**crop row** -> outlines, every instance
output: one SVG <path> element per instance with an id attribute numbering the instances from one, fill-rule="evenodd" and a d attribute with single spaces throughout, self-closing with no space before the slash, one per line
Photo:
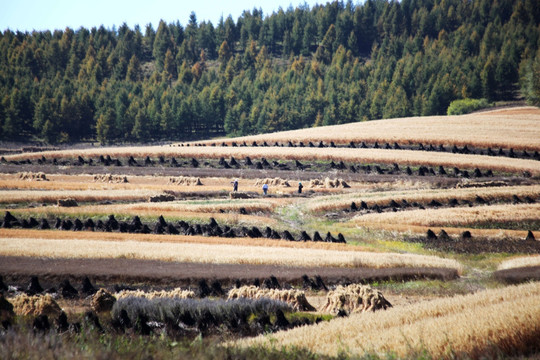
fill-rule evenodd
<path id="1" fill-rule="evenodd" d="M 431 207 L 435 208 L 444 207 L 483 205 L 498 203 L 533 203 L 540 199 L 540 186 L 509 186 L 504 182 L 487 182 L 483 183 L 471 182 L 462 184 L 468 187 L 445 189 L 428 189 L 397 191 L 350 193 L 341 195 L 324 196 L 311 199 L 306 203 L 306 207 L 312 212 L 325 212 L 343 209 L 347 211 L 372 210 L 376 212 L 387 210 L 412 209 L 426 207 Z"/>
<path id="2" fill-rule="evenodd" d="M 376 164 L 371 163 L 360 164 L 342 161 L 344 160 L 324 162 L 318 161 L 302 162 L 298 160 L 290 161 L 278 160 L 269 160 L 263 157 L 258 160 L 253 160 L 248 156 L 241 160 L 237 160 L 233 155 L 228 160 L 221 156 L 218 161 L 210 159 L 198 159 L 194 158 L 188 159 L 183 158 L 178 160 L 174 157 L 168 158 L 161 156 L 157 159 L 153 159 L 148 156 L 143 160 L 137 161 L 132 155 L 128 158 L 113 158 L 109 155 L 101 156 L 95 160 L 91 158 L 85 160 L 82 156 L 78 156 L 77 160 L 56 159 L 48 160 L 43 156 L 35 161 L 40 165 L 50 164 L 56 166 L 111 166 L 120 167 L 124 166 L 135 167 L 143 167 L 164 166 L 177 168 L 184 167 L 197 168 L 201 167 L 223 169 L 246 169 L 292 171 L 303 170 L 319 172 L 337 170 L 353 173 L 376 174 L 381 175 L 438 176 L 466 178 L 473 178 L 494 177 L 493 169 L 488 169 L 483 172 L 477 167 L 468 169 L 461 169 L 456 166 L 445 169 L 444 165 L 434 166 L 428 166 L 422 165 L 418 166 L 408 165 L 401 167 L 396 163 L 386 165 L 382 163 Z M 12 160 L 8 163 L 14 165 L 33 165 L 31 159 L 19 160 Z M 531 177 L 530 171 L 524 171 L 523 176 Z"/>
<path id="3" fill-rule="evenodd" d="M 220 143 L 210 142 L 212 143 L 205 142 L 190 144 L 179 144 L 176 146 L 210 146 L 214 147 L 218 146 L 225 147 L 229 146 L 234 147 L 289 147 L 330 148 L 356 148 L 367 149 L 367 148 L 392 150 L 409 150 L 439 152 L 449 152 L 455 154 L 470 154 L 516 158 L 540 160 L 540 154 L 538 150 L 528 152 L 527 150 L 520 151 L 516 151 L 512 148 L 504 149 L 501 147 L 494 149 L 490 147 L 485 148 L 477 148 L 466 145 L 460 148 L 456 145 L 449 146 L 428 144 L 424 145 L 423 143 L 413 144 L 399 144 L 395 142 L 391 145 L 388 141 L 381 145 L 376 140 L 374 143 L 358 142 L 351 141 L 347 144 L 336 143 L 333 141 L 328 142 L 320 141 L 314 143 L 310 141 L 305 144 L 301 141 L 291 140 L 284 142 L 277 141 L 270 145 L 265 141 L 258 143 L 255 141 L 248 143 L 245 141 L 238 143 L 232 140 L 227 140 Z"/>
<path id="4" fill-rule="evenodd" d="M 317 148 L 255 147 L 178 147 L 150 146 L 143 147 L 107 148 L 58 151 L 6 156 L 6 161 L 24 162 L 37 160 L 43 157 L 52 159 L 56 158 L 58 162 L 80 157 L 90 158 L 103 156 L 105 160 L 109 155 L 111 159 L 133 157 L 134 159 L 157 158 L 161 156 L 165 158 L 172 157 L 202 159 L 216 159 L 233 157 L 239 159 L 249 157 L 262 162 L 262 158 L 295 161 L 316 161 L 357 163 L 364 164 L 377 163 L 390 165 L 395 163 L 401 166 L 432 166 L 457 167 L 471 170 L 477 168 L 484 170 L 500 171 L 514 173 L 527 171 L 533 175 L 540 173 L 540 162 L 534 160 L 459 154 L 403 150 L 327 148 L 323 151 Z"/>
<path id="5" fill-rule="evenodd" d="M 441 227 L 445 226 L 454 227 L 464 227 L 481 224 L 497 224 L 494 228 L 503 230 L 505 223 L 521 223 L 525 224 L 532 221 L 537 221 L 540 217 L 540 204 L 535 203 L 531 204 L 508 204 L 471 207 L 442 208 L 438 209 L 420 210 L 414 210 L 398 213 L 394 212 L 378 213 L 373 213 L 355 217 L 351 221 L 356 224 L 364 224 L 368 226 L 385 226 L 390 223 L 396 226 L 402 225 L 425 226 L 432 227 L 436 226 Z"/>
<path id="6" fill-rule="evenodd" d="M 287 230 L 280 233 L 268 226 L 262 231 L 257 226 L 236 228 L 232 228 L 226 225 L 222 227 L 212 217 L 209 224 L 190 224 L 182 220 L 175 224 L 167 221 L 161 216 L 153 225 L 143 224 L 139 217 L 135 216 L 131 222 L 119 221 L 111 214 L 105 222 L 100 219 L 95 221 L 91 218 L 84 220 L 77 219 L 73 220 L 56 218 L 55 225 L 51 226 L 46 218 L 36 219 L 32 217 L 19 220 L 8 211 L 1 222 L 0 227 L 8 228 L 38 229 L 45 230 L 53 228 L 60 230 L 116 232 L 126 233 L 182 235 L 195 236 L 213 236 L 229 238 L 245 237 L 254 238 L 265 238 L 277 240 L 298 241 L 308 241 L 338 243 L 346 243 L 344 236 L 340 233 L 335 238 L 329 231 L 324 238 L 316 230 L 312 237 L 306 231 L 302 231 L 295 237 Z"/>

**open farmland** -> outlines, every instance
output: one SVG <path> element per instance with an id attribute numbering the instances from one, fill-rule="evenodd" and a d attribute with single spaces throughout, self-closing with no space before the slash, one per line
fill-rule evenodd
<path id="1" fill-rule="evenodd" d="M 155 146 L 66 149 L 4 154 L 0 161 L 0 289 L 9 302 L 20 296 L 54 293 L 70 324 L 78 322 L 82 313 L 96 312 L 106 334 L 153 334 L 177 340 L 225 341 L 227 347 L 274 346 L 287 352 L 298 346 L 308 352 L 326 356 L 396 355 L 404 358 L 424 353 L 433 358 L 539 354 L 532 340 L 538 337 L 540 226 L 540 111 L 528 106 L 460 116 L 392 119 L 245 137 Z M 335 301 L 325 297 L 349 284 L 369 284 L 387 309 L 353 314 L 350 307 L 321 306 Z M 97 312 L 94 297 L 83 296 L 93 283 L 104 297 L 127 290 L 168 292 L 178 287 L 190 294 L 190 301 L 139 299 L 132 294 L 104 313 Z M 227 292 L 248 285 L 260 292 L 294 294 L 309 304 L 310 312 L 271 302 L 252 303 L 245 299 L 231 311 Z M 179 318 L 172 326 L 162 315 L 176 309 Z M 238 342 L 228 341 L 263 334 L 268 335 Z M 215 309 L 238 313 L 227 318 Z M 200 309 L 187 314 L 177 307 Z M 510 283 L 532 282 L 509 288 Z M 239 191 L 232 191 L 236 179 Z"/>

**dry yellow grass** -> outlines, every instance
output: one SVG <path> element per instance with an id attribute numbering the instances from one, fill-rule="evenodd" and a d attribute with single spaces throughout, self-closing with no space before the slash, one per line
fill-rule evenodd
<path id="1" fill-rule="evenodd" d="M 69 158 L 74 156 L 93 157 L 109 153 L 112 157 L 141 156 L 173 156 L 207 158 L 233 157 L 242 159 L 247 156 L 253 158 L 282 159 L 308 161 L 312 160 L 329 161 L 341 161 L 360 163 L 377 163 L 411 165 L 438 166 L 438 165 L 470 169 L 478 168 L 509 172 L 520 172 L 529 171 L 532 175 L 540 174 L 540 162 L 533 160 L 458 154 L 404 150 L 327 148 L 322 151 L 316 148 L 249 147 L 186 147 L 143 146 L 139 147 L 108 148 L 72 150 L 14 155 L 5 156 L 11 160 L 41 157 L 43 155 L 49 158 L 55 157 L 60 158 L 64 157 Z"/>
<path id="2" fill-rule="evenodd" d="M 108 200 L 113 201 L 146 201 L 151 196 L 159 195 L 161 192 L 153 190 L 148 190 L 140 189 L 136 191 L 130 190 L 122 190 L 110 189 L 108 190 L 0 190 L 0 203 L 7 203 L 11 204 L 23 202 L 56 203 L 58 199 L 71 198 L 79 202 L 98 202 Z"/>
<path id="3" fill-rule="evenodd" d="M 276 142 L 301 141 L 306 145 L 310 141 L 316 144 L 320 141 L 347 144 L 351 141 L 357 142 L 364 141 L 372 143 L 376 141 L 380 143 L 389 142 L 407 143 L 473 145 L 480 147 L 498 147 L 519 149 L 540 150 L 540 109 L 533 107 L 523 107 L 519 108 L 504 109 L 458 116 L 436 116 L 390 119 L 305 129 L 211 141 L 205 143 L 216 142 L 220 144 L 224 142 L 230 144 L 234 141 L 238 143 L 245 141 L 250 144 L 254 141 L 261 142 L 266 141 L 269 145 Z"/>
<path id="4" fill-rule="evenodd" d="M 310 350 L 315 353 L 331 356 L 345 355 L 360 356 L 368 352 L 382 355 L 391 353 L 400 358 L 419 356 L 425 352 L 429 357 L 441 359 L 458 357 L 477 358 L 491 354 L 494 347 L 508 356 L 525 351 L 540 338 L 540 283 L 531 283 L 524 285 L 507 287 L 502 289 L 488 290 L 470 295 L 439 299 L 373 313 L 354 314 L 347 318 L 337 318 L 330 321 L 239 341 L 234 344 L 243 346 L 260 345 L 270 348 L 289 348 L 296 347 Z"/>
<path id="5" fill-rule="evenodd" d="M 305 204 L 306 208 L 311 211 L 317 212 L 348 208 L 353 200 L 358 206 L 361 201 L 366 201 L 371 207 L 375 204 L 382 205 L 386 205 L 392 200 L 399 201 L 405 198 L 409 203 L 416 202 L 425 204 L 432 200 L 436 200 L 442 202 L 447 202 L 452 199 L 474 201 L 477 195 L 488 201 L 500 199 L 509 199 L 516 195 L 521 198 L 528 196 L 535 198 L 540 198 L 540 185 L 533 185 L 531 186 L 510 186 L 478 188 L 438 189 L 421 189 L 398 191 L 350 193 L 342 195 L 338 195 L 319 197 L 308 200 Z"/>
<path id="6" fill-rule="evenodd" d="M 357 216 L 350 221 L 356 224 L 361 225 L 393 224 L 398 225 L 434 226 L 441 227 L 445 226 L 456 227 L 471 225 L 481 223 L 492 223 L 517 222 L 535 220 L 540 219 L 540 204 L 536 203 L 532 204 L 515 204 L 495 205 L 471 207 L 463 207 L 436 209 L 416 210 L 400 212 L 375 213 Z"/>
<path id="7" fill-rule="evenodd" d="M 218 264 L 258 264 L 287 266 L 348 267 L 388 268 L 403 267 L 419 267 L 452 268 L 461 272 L 461 266 L 457 261 L 438 257 L 409 254 L 383 253 L 372 253 L 357 251 L 326 250 L 310 248 L 298 248 L 268 247 L 224 244 L 153 242 L 103 240 L 77 239 L 75 234 L 72 239 L 10 238 L 0 237 L 0 254 L 7 256 L 45 257 L 56 258 L 129 258 L 197 263 Z"/>
<path id="8" fill-rule="evenodd" d="M 195 298 L 195 291 L 178 288 L 174 288 L 176 289 L 170 290 L 152 291 L 146 292 L 142 290 L 123 290 L 113 295 L 118 300 L 123 298 L 136 297 L 152 299 L 157 298 L 178 298 L 182 299 Z"/>
<path id="9" fill-rule="evenodd" d="M 249 285 L 238 288 L 234 288 L 229 291 L 228 296 L 228 300 L 242 298 L 258 299 L 263 298 L 268 298 L 288 303 L 297 311 L 312 311 L 316 310 L 307 300 L 304 291 L 296 289 L 263 289 L 253 285 Z"/>
<path id="10" fill-rule="evenodd" d="M 526 256 L 518 257 L 503 261 L 498 267 L 498 270 L 512 269 L 515 268 L 527 267 L 540 266 L 540 255 L 533 255 L 531 256 Z"/>

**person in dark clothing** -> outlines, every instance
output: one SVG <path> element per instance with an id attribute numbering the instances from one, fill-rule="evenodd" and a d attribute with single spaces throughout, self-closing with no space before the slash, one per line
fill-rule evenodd
<path id="1" fill-rule="evenodd" d="M 233 191 L 236 192 L 238 191 L 238 179 L 236 179 L 232 182 L 233 184 Z"/>
<path id="2" fill-rule="evenodd" d="M 264 195 L 267 195 L 268 189 L 268 184 L 263 184 L 262 188 Z"/>
<path id="3" fill-rule="evenodd" d="M 303 192 L 302 191 L 303 186 L 301 182 L 299 182 L 298 188 L 298 192 L 299 194 Z"/>

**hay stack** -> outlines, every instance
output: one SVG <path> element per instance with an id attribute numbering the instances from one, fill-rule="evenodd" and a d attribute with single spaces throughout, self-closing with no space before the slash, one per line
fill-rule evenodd
<path id="1" fill-rule="evenodd" d="M 261 186 L 265 184 L 272 186 L 286 187 L 290 187 L 291 186 L 288 181 L 280 178 L 265 178 L 261 179 L 257 179 L 255 183 L 255 186 Z"/>
<path id="2" fill-rule="evenodd" d="M 111 310 L 113 306 L 117 299 L 110 293 L 106 289 L 100 288 L 93 296 L 91 302 L 91 306 L 94 311 L 99 312 L 106 312 Z"/>
<path id="3" fill-rule="evenodd" d="M 23 172 L 21 173 L 17 173 L 18 177 L 20 180 L 31 181 L 49 181 L 49 179 L 47 179 L 46 174 L 43 172 L 39 172 L 35 173 L 31 172 Z"/>
<path id="4" fill-rule="evenodd" d="M 201 178 L 195 177 L 180 176 L 178 177 L 170 177 L 169 179 L 169 183 L 172 184 L 188 186 L 202 186 L 203 184 L 200 179 Z"/>
<path id="5" fill-rule="evenodd" d="M 57 202 L 57 206 L 62 207 L 77 207 L 78 205 L 78 204 L 75 199 L 69 198 L 65 199 L 58 199 Z"/>
<path id="6" fill-rule="evenodd" d="M 184 290 L 180 288 L 176 288 L 168 292 L 164 290 L 160 291 L 156 291 L 146 292 L 139 290 L 132 291 L 124 290 L 119 292 L 114 295 L 118 300 L 129 297 L 138 297 L 150 299 L 159 298 L 171 298 L 188 299 L 195 298 L 195 292 L 190 290 Z"/>
<path id="7" fill-rule="evenodd" d="M 229 291 L 228 300 L 240 298 L 249 298 L 253 299 L 268 298 L 288 303 L 297 311 L 314 311 L 316 310 L 306 299 L 304 291 L 292 289 L 290 290 L 268 289 L 262 289 L 256 286 L 249 285 L 247 286 L 243 286 L 239 288 L 234 288 Z"/>
<path id="8" fill-rule="evenodd" d="M 160 195 L 150 196 L 148 201 L 151 202 L 164 202 L 173 201 L 175 200 L 175 196 L 170 194 L 158 194 Z"/>
<path id="9" fill-rule="evenodd" d="M 342 179 L 337 179 L 339 178 L 333 179 L 333 180 L 327 177 L 323 180 L 318 179 L 314 179 L 310 180 L 309 187 L 312 188 L 328 188 L 326 189 L 335 188 L 350 188 L 350 186 Z"/>
<path id="10" fill-rule="evenodd" d="M 18 315 L 26 315 L 37 316 L 44 315 L 58 317 L 62 311 L 62 310 L 50 294 L 31 296 L 24 294 L 22 294 L 11 300 L 13 307 L 13 311 Z"/>
<path id="11" fill-rule="evenodd" d="M 345 311 L 349 313 L 371 311 L 382 309 L 385 309 L 392 306 L 384 297 L 380 291 L 373 289 L 369 286 L 358 284 L 352 284 L 346 287 L 339 285 L 335 290 L 328 292 L 326 303 L 320 310 L 322 312 L 328 312 L 334 314 L 336 314 L 341 311 Z"/>
<path id="12" fill-rule="evenodd" d="M 95 174 L 92 181 L 97 182 L 118 183 L 127 183 L 129 182 L 127 178 L 127 176 L 123 175 L 101 174 Z"/>

